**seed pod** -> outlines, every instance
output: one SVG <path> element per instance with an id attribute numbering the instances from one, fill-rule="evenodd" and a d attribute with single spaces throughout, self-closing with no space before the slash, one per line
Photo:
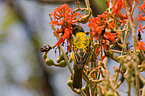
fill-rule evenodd
<path id="1" fill-rule="evenodd" d="M 72 86 L 73 81 L 72 80 L 68 80 L 67 84 L 68 86 Z"/>
<path id="2" fill-rule="evenodd" d="M 46 59 L 45 61 L 48 66 L 50 66 L 54 65 L 54 61 L 51 59 Z"/>
<path id="3" fill-rule="evenodd" d="M 63 67 L 61 68 L 66 67 L 66 64 L 65 60 L 61 60 L 63 61 L 59 62 L 59 67 Z"/>
<path id="4" fill-rule="evenodd" d="M 63 59 L 64 61 L 64 59 L 63 55 L 60 55 L 57 59 L 57 63 L 61 62 Z"/>

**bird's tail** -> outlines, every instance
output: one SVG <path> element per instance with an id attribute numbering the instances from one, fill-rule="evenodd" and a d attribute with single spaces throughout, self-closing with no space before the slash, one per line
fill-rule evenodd
<path id="1" fill-rule="evenodd" d="M 81 88 L 82 88 L 82 70 L 84 69 L 80 69 L 76 68 L 74 72 L 73 86 L 73 87 L 78 89 Z"/>

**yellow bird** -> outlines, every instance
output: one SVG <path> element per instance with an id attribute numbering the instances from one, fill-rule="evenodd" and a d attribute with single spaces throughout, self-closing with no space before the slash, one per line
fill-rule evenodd
<path id="1" fill-rule="evenodd" d="M 90 60 L 91 49 L 90 45 L 91 47 L 91 42 L 89 37 L 86 36 L 82 27 L 77 25 L 72 25 L 73 29 L 73 33 L 75 36 L 75 38 L 73 40 L 73 50 L 74 66 L 74 72 L 73 83 L 73 87 L 78 89 L 81 88 L 82 88 L 82 74 L 85 64 L 88 63 L 89 59 Z"/>

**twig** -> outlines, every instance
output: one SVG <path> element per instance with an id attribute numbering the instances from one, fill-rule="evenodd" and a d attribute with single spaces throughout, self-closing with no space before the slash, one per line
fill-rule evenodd
<path id="1" fill-rule="evenodd" d="M 80 89 L 81 94 L 82 96 L 86 96 L 86 95 L 82 89 Z"/>
<path id="2" fill-rule="evenodd" d="M 136 55 L 136 49 L 135 49 L 137 45 L 136 41 L 137 42 L 136 36 L 134 23 L 131 19 L 131 14 L 129 10 L 127 0 L 125 2 L 127 16 L 128 16 L 129 23 L 132 31 L 133 41 L 134 49 L 133 47 L 134 55 Z M 137 63 L 136 62 L 135 69 L 135 73 L 136 87 L 136 96 L 139 96 L 139 77 L 138 79 L 139 75 L 137 72 L 138 71 L 137 67 Z"/>

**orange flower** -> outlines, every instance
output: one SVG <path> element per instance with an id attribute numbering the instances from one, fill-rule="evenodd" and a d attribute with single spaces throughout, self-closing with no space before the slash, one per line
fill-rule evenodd
<path id="1" fill-rule="evenodd" d="M 70 29 L 66 28 L 64 30 L 64 35 L 61 37 L 64 39 L 68 39 L 72 33 L 72 31 Z"/>
<path id="2" fill-rule="evenodd" d="M 137 18 L 137 20 L 142 21 L 140 22 L 145 21 L 145 15 L 144 17 L 141 15 L 144 15 L 145 11 L 145 0 L 141 6 L 139 6 L 137 7 L 141 10 L 140 11 L 142 10 L 144 13 L 141 13 Z M 145 29 L 145 26 L 142 27 L 141 23 L 139 23 L 139 27 L 137 31 L 138 32 L 142 31 L 140 32 L 144 33 L 143 29 Z"/>
<path id="3" fill-rule="evenodd" d="M 99 15 L 96 15 L 98 16 L 94 18 L 94 16 L 91 21 L 90 19 L 90 24 L 89 22 L 88 26 L 92 32 L 91 36 L 92 35 L 94 38 L 95 36 L 96 41 L 101 34 L 104 29 L 105 29 L 107 22 L 106 20 L 107 16 L 105 13 L 106 13 L 106 10 L 103 14 Z"/>
<path id="4" fill-rule="evenodd" d="M 120 20 L 124 25 L 126 23 L 124 19 L 128 19 L 128 17 L 126 13 L 125 15 L 119 11 L 123 9 L 123 8 L 126 9 L 125 1 L 126 2 L 127 2 L 129 6 L 130 9 L 129 10 L 130 14 L 129 12 L 131 20 L 133 23 L 132 11 L 133 5 L 132 7 L 132 2 L 135 1 L 136 3 L 140 3 L 140 1 L 136 0 L 126 0 L 128 1 L 124 0 L 111 0 L 112 4 L 113 2 L 112 10 L 111 14 L 117 16 L 122 20 Z M 109 4 L 109 6 L 110 6 L 110 5 Z M 126 12 L 126 11 L 125 10 L 125 12 Z"/>
<path id="5" fill-rule="evenodd" d="M 108 40 L 113 42 L 114 43 L 115 43 L 115 39 L 119 38 L 119 32 L 114 33 L 108 32 L 106 31 L 104 35 L 104 37 Z"/>
<path id="6" fill-rule="evenodd" d="M 120 12 L 120 11 L 122 8 L 126 9 L 125 6 L 125 2 L 127 1 L 123 0 L 116 0 L 114 4 L 113 2 L 112 10 L 112 14 L 116 14 L 114 15 L 119 16 L 120 20 L 121 18 L 122 23 L 126 24 L 124 23 L 126 23 L 124 19 L 128 19 L 127 13 L 126 15 L 125 15 Z M 129 7 L 130 9 L 129 8 L 130 13 L 130 17 L 133 23 L 133 18 L 131 12 L 132 14 L 132 4 L 131 0 L 128 0 Z M 135 0 L 135 2 L 139 2 L 136 0 Z"/>
<path id="7" fill-rule="evenodd" d="M 135 48 L 138 49 L 145 51 L 145 45 L 143 41 L 138 41 L 137 44 L 138 46 Z"/>
<path id="8" fill-rule="evenodd" d="M 57 29 L 54 33 L 55 36 L 59 36 L 59 32 L 60 33 L 63 31 L 61 29 L 57 28 Z"/>
<path id="9" fill-rule="evenodd" d="M 118 15 L 118 12 L 123 8 L 125 8 L 125 0 L 115 0 L 117 1 L 113 4 L 112 9 L 112 13 L 116 13 L 114 14 Z"/>
<path id="10" fill-rule="evenodd" d="M 134 0 L 135 2 L 140 3 L 140 1 L 138 0 Z"/>
<path id="11" fill-rule="evenodd" d="M 141 6 L 139 6 L 137 7 L 141 10 L 140 11 L 142 10 L 145 14 L 145 8 L 144 10 L 145 6 L 145 0 Z"/>
<path id="12" fill-rule="evenodd" d="M 138 20 L 142 21 L 140 22 L 145 21 L 145 16 L 143 17 L 142 15 L 145 13 L 145 0 L 141 6 L 139 6 L 137 7 L 141 10 L 140 11 L 142 10 L 144 13 L 142 13 L 137 17 L 137 21 Z"/>
<path id="13" fill-rule="evenodd" d="M 60 27 L 70 28 L 70 24 L 75 23 L 81 18 L 81 17 L 80 13 L 75 12 L 71 11 L 71 7 L 70 9 L 67 4 L 63 4 L 65 5 L 60 5 L 60 8 L 56 8 L 52 14 L 54 19 L 55 20 L 51 20 L 50 24 L 55 25 L 62 26 Z"/>
<path id="14" fill-rule="evenodd" d="M 142 21 L 140 22 L 145 21 L 145 16 L 143 17 L 142 15 L 145 13 L 141 13 L 137 18 L 137 20 L 138 20 Z"/>
<path id="15" fill-rule="evenodd" d="M 118 32 L 110 32 L 105 30 L 108 29 L 113 30 L 116 26 L 116 21 L 114 19 L 107 17 L 106 12 L 106 10 L 103 14 L 99 15 L 96 16 L 98 17 L 92 18 L 92 21 L 91 19 L 89 24 L 90 25 L 88 25 L 91 31 L 91 35 L 93 38 L 94 36 L 96 41 L 100 39 L 100 35 L 101 37 L 102 35 L 104 40 L 108 40 L 114 42 L 117 37 L 119 37 Z M 109 20 L 107 18 L 111 19 L 110 20 L 110 22 L 106 21 Z"/>
<path id="16" fill-rule="evenodd" d="M 105 50 L 106 53 L 107 49 L 107 44 L 106 46 L 107 41 L 109 41 L 113 43 L 115 43 L 115 41 L 118 37 L 119 39 L 119 33 L 117 32 L 111 32 L 111 29 L 112 31 L 115 27 L 116 29 L 116 20 L 114 20 L 114 19 L 107 16 L 107 12 L 106 10 L 103 14 L 99 15 L 96 15 L 98 16 L 94 18 L 94 16 L 88 25 L 89 29 L 90 27 L 91 33 L 90 31 L 91 39 L 93 39 L 93 36 L 97 42 L 97 40 L 99 41 L 99 45 L 96 49 L 96 51 L 95 49 L 97 55 L 99 55 L 99 51 L 101 46 L 100 47 L 100 43 L 103 43 L 103 46 Z M 106 56 L 105 54 L 102 58 L 103 61 Z M 100 39 L 102 35 L 103 39 L 101 42 Z M 109 23 L 108 21 L 109 18 Z"/>
<path id="17" fill-rule="evenodd" d="M 56 29 L 58 30 L 54 32 L 55 36 L 57 36 L 61 35 L 60 39 L 58 41 L 54 46 L 55 46 L 59 45 L 63 43 L 64 39 L 68 39 L 67 40 L 68 42 L 70 37 L 71 39 L 72 32 L 71 28 L 71 24 L 73 24 L 77 22 L 81 17 L 80 13 L 75 12 L 71 11 L 71 7 L 70 9 L 67 4 L 63 4 L 65 5 L 60 5 L 60 7 L 55 9 L 53 13 L 52 11 L 53 19 L 54 20 L 51 20 L 50 24 L 52 24 L 51 26 L 55 25 L 60 26 L 61 26 L 60 30 L 59 28 Z M 69 49 L 70 49 L 69 46 L 69 42 L 68 43 L 67 41 L 68 48 Z"/>
<path id="18" fill-rule="evenodd" d="M 122 20 L 120 20 L 123 24 L 127 24 L 126 23 L 124 20 L 124 19 L 128 19 L 127 14 L 126 15 L 122 14 L 124 13 L 118 12 L 119 18 Z"/>
<path id="19" fill-rule="evenodd" d="M 59 45 L 63 43 L 64 39 L 69 39 L 72 33 L 72 31 L 70 29 L 66 28 L 64 30 L 64 34 L 63 32 L 64 36 L 63 34 L 58 41 L 54 46 L 55 46 Z M 60 31 L 59 29 L 59 32 L 55 32 L 55 34 L 59 33 Z"/>
<path id="20" fill-rule="evenodd" d="M 137 32 L 141 31 L 143 33 L 145 32 L 141 29 L 145 29 L 145 26 L 142 27 L 141 23 L 139 23 L 139 30 L 138 28 Z"/>
<path id="21" fill-rule="evenodd" d="M 53 46 L 55 46 L 59 45 L 63 43 L 63 40 L 61 36 L 60 38 L 56 44 Z"/>

